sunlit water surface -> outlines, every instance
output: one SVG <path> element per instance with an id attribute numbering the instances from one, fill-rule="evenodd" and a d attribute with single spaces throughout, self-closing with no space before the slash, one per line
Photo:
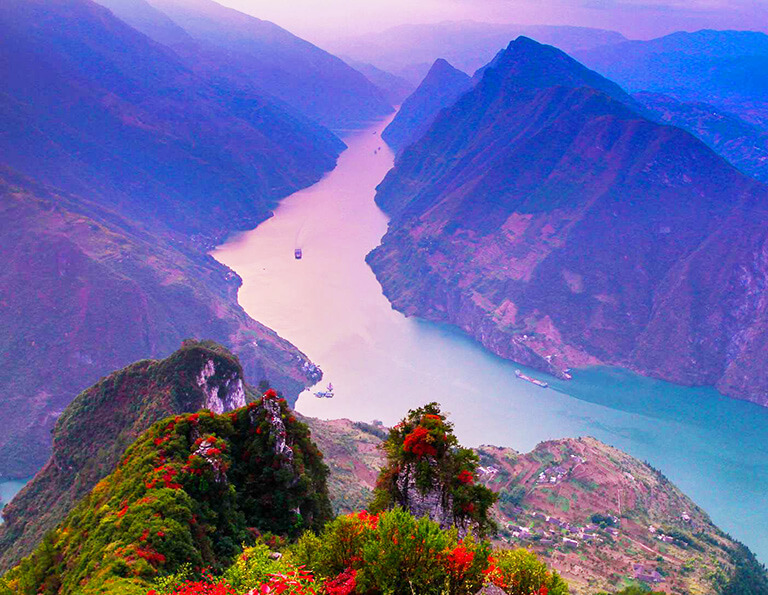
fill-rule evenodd
<path id="1" fill-rule="evenodd" d="M 244 279 L 238 299 L 248 313 L 302 349 L 325 372 L 323 386 L 330 381 L 336 390 L 334 399 L 317 399 L 309 390 L 301 395 L 296 409 L 309 416 L 395 423 L 409 408 L 435 400 L 450 412 L 459 437 L 466 445 L 497 444 L 527 451 L 544 439 L 590 435 L 653 464 L 710 513 L 716 523 L 752 548 L 763 561 L 768 561 L 768 409 L 722 397 L 713 390 L 680 387 L 607 367 L 577 371 L 569 382 L 548 378 L 551 388 L 546 390 L 515 378 L 514 371 L 519 366 L 490 354 L 468 337 L 452 328 L 407 318 L 392 309 L 364 258 L 386 231 L 388 218 L 374 205 L 375 188 L 393 164 L 393 155 L 379 136 L 387 122 L 344 139 L 350 148 L 341 155 L 337 168 L 317 184 L 284 200 L 273 217 L 255 229 L 232 238 L 212 254 Z M 303 259 L 295 260 L 294 249 L 302 248 Z"/>

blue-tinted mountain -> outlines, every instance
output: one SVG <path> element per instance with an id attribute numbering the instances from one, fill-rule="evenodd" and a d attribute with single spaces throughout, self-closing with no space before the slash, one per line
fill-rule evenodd
<path id="1" fill-rule="evenodd" d="M 29 477 L 44 464 L 49 454 L 52 424 L 77 393 L 109 372 L 136 360 L 168 356 L 188 337 L 212 338 L 221 342 L 238 354 L 245 370 L 254 383 L 268 381 L 294 402 L 299 392 L 319 379 L 319 373 L 308 365 L 306 356 L 267 328 L 248 317 L 236 302 L 240 278 L 190 245 L 184 236 L 133 221 L 86 198 L 40 185 L 0 165 L 0 251 L 4 255 L 0 279 L 0 358 L 3 364 L 0 376 L 0 417 L 6 424 L 0 438 L 0 477 Z"/>
<path id="2" fill-rule="evenodd" d="M 460 96 L 471 88 L 471 80 L 468 75 L 454 68 L 446 60 L 440 59 L 435 62 L 427 75 L 420 85 L 405 101 L 393 120 L 382 133 L 382 137 L 395 151 L 399 151 L 423 135 L 443 108 L 451 106 Z"/>
<path id="3" fill-rule="evenodd" d="M 518 38 L 472 90 L 439 116 L 426 134 L 398 156 L 395 165 L 378 189 L 377 203 L 392 216 L 389 232 L 368 259 L 394 306 L 408 314 L 456 324 L 499 355 L 561 375 L 570 367 L 602 363 L 620 365 L 681 384 L 716 385 L 723 393 L 765 404 L 768 387 L 768 309 L 760 298 L 768 269 L 763 253 L 768 242 L 768 188 L 738 171 L 690 133 L 646 119 L 621 89 L 556 49 Z"/>
<path id="4" fill-rule="evenodd" d="M 654 116 L 659 122 L 676 126 L 687 130 L 702 140 L 743 172 L 763 182 L 768 184 L 768 127 L 748 121 L 743 117 L 709 104 L 701 102 L 682 102 L 662 94 L 645 92 L 632 95 L 643 106 L 647 113 Z"/>
<path id="5" fill-rule="evenodd" d="M 303 369 L 304 355 L 248 316 L 237 304 L 238 277 L 206 254 L 207 247 L 232 231 L 249 228 L 268 217 L 279 199 L 314 182 L 333 167 L 344 144 L 327 129 L 260 96 L 197 76 L 174 51 L 147 37 L 90 0 L 8 0 L 0 4 L 0 72 L 4 81 L 0 101 L 0 200 L 3 222 L 0 233 L 4 266 L 0 276 L 0 350 L 2 358 L 0 417 L 8 424 L 0 439 L 0 477 L 29 477 L 46 461 L 53 421 L 76 394 L 104 374 L 139 358 L 168 356 L 185 337 L 208 337 L 221 341 L 238 354 L 254 380 L 268 379 L 291 399 L 317 379 Z M 169 36 L 180 35 L 177 29 L 165 22 Z"/>
<path id="6" fill-rule="evenodd" d="M 198 75 L 245 91 L 254 90 L 298 111 L 317 122 L 334 129 L 359 127 L 392 111 L 391 107 L 376 87 L 364 76 L 338 58 L 268 21 L 264 21 L 209 0 L 148 0 L 151 6 L 185 32 L 196 43 L 190 44 L 184 40 L 169 44 Z M 148 22 L 137 16 L 139 3 L 144 4 L 146 0 L 104 0 L 104 4 L 115 10 L 116 14 L 157 41 L 166 43 L 168 38 L 156 36 L 158 16 Z"/>
<path id="7" fill-rule="evenodd" d="M 577 51 L 573 54 L 587 65 L 620 84 L 631 92 L 644 91 L 667 94 L 680 100 L 722 104 L 747 100 L 764 100 L 768 95 L 768 77 L 764 76 L 768 68 L 768 34 L 747 31 L 723 31 L 703 30 L 694 33 L 680 32 L 648 41 L 627 41 L 609 46 Z"/>

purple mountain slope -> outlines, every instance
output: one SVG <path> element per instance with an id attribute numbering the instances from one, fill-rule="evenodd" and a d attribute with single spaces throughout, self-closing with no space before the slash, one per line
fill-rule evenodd
<path id="1" fill-rule="evenodd" d="M 767 307 L 761 297 L 768 267 L 763 255 L 768 245 L 768 188 L 747 177 L 690 134 L 649 120 L 634 110 L 636 105 L 620 88 L 556 50 L 522 38 L 514 42 L 474 89 L 441 114 L 426 134 L 397 158 L 396 165 L 378 189 L 377 203 L 393 216 L 387 235 L 368 259 L 394 306 L 408 314 L 457 324 L 497 354 L 562 376 L 571 367 L 600 363 L 620 365 L 654 376 L 686 384 L 716 385 L 723 393 L 768 405 Z"/>

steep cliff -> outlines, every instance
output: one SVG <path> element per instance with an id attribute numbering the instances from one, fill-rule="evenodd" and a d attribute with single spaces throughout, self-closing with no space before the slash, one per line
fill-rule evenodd
<path id="1" fill-rule="evenodd" d="M 764 321 L 768 311 L 760 297 L 766 276 L 765 258 L 768 189 L 735 169 L 689 133 L 645 119 L 634 100 L 615 85 L 555 49 L 522 38 L 512 43 L 474 89 L 440 115 L 425 136 L 401 154 L 378 190 L 377 203 L 392 215 L 389 232 L 368 259 L 393 305 L 407 314 L 456 324 L 498 354 L 561 376 L 571 367 L 603 362 L 621 365 L 678 383 L 714 385 L 729 395 L 768 405 Z"/>

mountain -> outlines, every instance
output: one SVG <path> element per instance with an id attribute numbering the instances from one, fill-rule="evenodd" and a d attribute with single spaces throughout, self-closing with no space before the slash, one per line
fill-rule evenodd
<path id="1" fill-rule="evenodd" d="M 765 183 L 768 183 L 768 128 L 752 123 L 737 115 L 703 102 L 681 102 L 668 96 L 654 93 L 644 92 L 632 95 L 643 106 L 647 113 L 655 117 L 659 122 L 679 127 L 697 136 L 715 151 L 745 173 Z"/>
<path id="2" fill-rule="evenodd" d="M 396 151 L 401 150 L 422 136 L 430 126 L 436 116 L 443 108 L 451 106 L 462 94 L 471 88 L 471 80 L 469 76 L 453 67 L 445 60 L 438 59 L 433 65 L 426 77 L 415 91 L 404 102 L 394 119 L 381 134 L 382 138 Z"/>
<path id="3" fill-rule="evenodd" d="M 524 454 L 507 447 L 481 446 L 475 450 L 481 461 L 479 480 L 500 495 L 493 514 L 501 529 L 496 540 L 508 547 L 527 547 L 565 578 L 573 595 L 592 595 L 601 590 L 616 592 L 638 575 L 651 577 L 658 568 L 663 582 L 653 587 L 671 593 L 762 593 L 767 584 L 766 572 L 748 549 L 725 534 L 712 523 L 707 514 L 655 469 L 618 450 L 589 437 L 554 440 L 539 444 L 533 451 Z M 385 453 L 378 447 L 388 435 L 384 427 L 345 420 L 329 421 L 305 418 L 331 470 L 328 489 L 337 514 L 353 511 L 370 500 L 379 470 L 385 465 Z M 637 573 L 635 564 L 643 568 Z"/>
<path id="4" fill-rule="evenodd" d="M 763 74 L 768 66 L 768 35 L 759 32 L 701 30 L 694 33 L 680 32 L 648 41 L 628 41 L 597 48 L 577 50 L 573 53 L 580 61 L 633 92 L 644 91 L 667 94 L 681 101 L 701 101 L 718 105 L 737 105 L 745 99 L 765 102 L 768 84 Z"/>
<path id="5" fill-rule="evenodd" d="M 108 372 L 144 357 L 167 357 L 186 337 L 205 336 L 221 341 L 239 354 L 252 379 L 268 379 L 291 399 L 318 379 L 301 352 L 246 315 L 237 303 L 238 276 L 206 255 L 207 249 L 233 231 L 251 227 L 268 217 L 279 199 L 314 182 L 333 167 L 344 144 L 329 131 L 256 95 L 198 78 L 172 50 L 153 41 L 90 0 L 9 0 L 0 6 L 0 69 L 4 80 L 0 114 L 4 125 L 0 135 L 0 205 L 5 223 L 0 229 L 5 265 L 0 275 L 3 372 L 0 381 L 4 397 L 0 413 L 9 425 L 0 438 L 0 477 L 29 477 L 47 460 L 52 423 L 76 394 Z M 169 36 L 181 35 L 170 23 L 163 21 Z"/>
<path id="6" fill-rule="evenodd" d="M 313 120 L 336 130 L 359 127 L 392 111 L 391 107 L 371 82 L 340 59 L 268 21 L 264 21 L 209 0 L 149 0 L 149 5 L 158 12 L 152 19 L 144 17 L 146 0 L 103 0 L 103 4 L 113 10 L 115 14 L 143 33 L 175 50 L 198 75 L 216 82 L 245 90 L 252 89 L 300 112 Z M 174 42 L 168 39 L 164 28 L 158 36 L 159 21 L 168 18 L 190 38 Z"/>
<path id="7" fill-rule="evenodd" d="M 555 49 L 521 38 L 511 44 L 495 68 L 489 69 L 475 88 L 439 116 L 427 133 L 402 153 L 378 189 L 376 202 L 393 217 L 386 235 L 368 259 L 393 306 L 407 314 L 456 324 L 498 355 L 566 377 L 568 368 L 600 363 L 624 366 L 645 374 L 684 384 L 715 386 L 725 394 L 766 405 L 766 308 L 760 297 L 766 273 L 762 255 L 766 240 L 766 187 L 739 172 L 693 136 L 677 128 L 656 124 L 635 112 L 636 103 L 618 87 Z"/>
<path id="8" fill-rule="evenodd" d="M 243 369 L 238 359 L 224 348 L 212 342 L 199 342 L 188 340 L 180 349 L 164 360 L 142 360 L 103 378 L 72 401 L 58 419 L 53 434 L 52 455 L 44 467 L 4 511 L 4 524 L 0 526 L 0 567 L 9 568 L 34 549 L 45 534 L 61 522 L 78 501 L 101 480 L 115 469 L 126 448 L 155 422 L 168 416 L 207 409 L 219 413 L 243 407 L 258 396 L 244 383 Z"/>
<path id="9" fill-rule="evenodd" d="M 5 77 L 0 109 L 6 124 L 0 143 L 5 163 L 33 179 L 89 197 L 141 219 L 155 218 L 183 232 L 220 236 L 233 228 L 226 219 L 253 224 L 265 218 L 278 199 L 315 181 L 333 165 L 344 144 L 325 129 L 286 112 L 256 95 L 212 84 L 194 75 L 172 51 L 155 43 L 113 16 L 108 10 L 88 0 L 58 0 L 54 2 L 10 0 L 0 7 L 0 67 Z"/>
<path id="10" fill-rule="evenodd" d="M 132 593 L 130 585 L 119 582 L 127 563 L 141 594 L 156 571 L 172 570 L 182 561 L 196 563 L 200 557 L 213 570 L 227 564 L 238 544 L 251 542 L 251 528 L 290 536 L 329 517 L 332 504 L 335 514 L 356 513 L 368 505 L 387 455 L 381 447 L 390 430 L 380 424 L 307 418 L 294 413 L 270 390 L 263 397 L 248 385 L 238 359 L 214 342 L 188 342 L 170 357 L 159 361 L 141 361 L 107 376 L 78 396 L 56 423 L 53 455 L 46 466 L 6 509 L 6 524 L 0 527 L 1 567 L 6 570 L 35 549 L 34 555 L 4 578 L 12 580 L 21 573 L 38 581 L 20 592 L 37 592 L 42 581 L 59 594 L 78 589 Z M 675 593 L 760 593 L 767 575 L 748 549 L 721 532 L 700 509 L 658 471 L 590 437 L 544 442 L 525 455 L 508 448 L 484 446 L 474 450 L 480 460 L 477 479 L 500 496 L 492 514 L 501 528 L 495 542 L 502 547 L 521 545 L 537 553 L 567 579 L 574 594 L 594 594 L 597 587 L 613 590 L 636 577 L 635 564 L 664 577 L 664 587 Z M 742 590 L 720 590 L 733 586 L 743 580 Z M 296 525 L 295 505 L 302 510 Z M 83 567 L 99 569 L 83 575 Z"/>
<path id="11" fill-rule="evenodd" d="M 379 33 L 330 40 L 325 44 L 328 50 L 338 55 L 344 55 L 356 61 L 368 63 L 385 70 L 408 78 L 415 84 L 419 83 L 435 60 L 443 58 L 462 71 L 470 73 L 489 62 L 497 52 L 507 46 L 512 39 L 522 35 L 532 38 L 542 43 L 554 45 L 569 53 L 578 50 L 586 50 L 602 46 L 617 44 L 626 40 L 621 34 L 613 31 L 580 27 L 486 23 L 470 21 L 448 21 L 440 23 L 396 26 Z M 421 65 L 412 78 L 406 75 L 415 65 Z"/>
<path id="12" fill-rule="evenodd" d="M 392 105 L 399 105 L 415 90 L 415 86 L 407 79 L 380 69 L 370 64 L 360 62 L 348 61 L 350 65 L 363 75 L 378 88 L 384 98 Z"/>
<path id="13" fill-rule="evenodd" d="M 75 506 L 55 531 L 48 534 L 32 555 L 5 576 L 14 593 L 147 593 L 156 578 L 182 569 L 183 565 L 216 571 L 232 563 L 244 543 L 252 543 L 260 531 L 297 538 L 305 529 L 320 529 L 332 516 L 325 483 L 328 470 L 305 425 L 295 419 L 285 402 L 270 389 L 258 400 L 226 414 L 205 411 L 165 418 L 152 425 L 121 455 L 118 467 L 102 480 Z"/>
<path id="14" fill-rule="evenodd" d="M 270 330 L 249 318 L 236 302 L 240 278 L 208 256 L 189 246 L 186 238 L 136 223 L 87 199 L 34 183 L 9 169 L 0 167 L 0 213 L 5 223 L 0 229 L 0 241 L 5 265 L 0 273 L 0 351 L 2 358 L 0 417 L 8 423 L 0 438 L 0 475 L 25 478 L 35 473 L 48 459 L 52 423 L 77 393 L 110 371 L 142 358 L 167 356 L 188 337 L 207 336 L 225 343 L 239 355 L 251 379 L 270 381 L 293 401 L 301 390 L 320 379 L 318 373 L 301 352 Z"/>

